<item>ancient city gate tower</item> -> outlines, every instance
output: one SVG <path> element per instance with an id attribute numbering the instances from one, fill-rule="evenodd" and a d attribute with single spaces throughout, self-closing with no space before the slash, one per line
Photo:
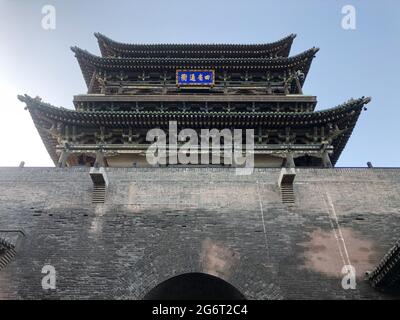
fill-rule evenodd
<path id="1" fill-rule="evenodd" d="M 255 162 L 257 167 L 330 167 L 336 163 L 355 125 L 364 104 L 369 102 L 369 98 L 354 99 L 329 110 L 315 111 L 316 96 L 303 95 L 302 88 L 317 49 L 313 48 L 295 56 L 288 57 L 294 34 L 274 43 L 262 45 L 133 45 L 117 43 L 97 33 L 102 57 L 98 57 L 76 47 L 71 48 L 75 53 L 88 88 L 88 94 L 73 97 L 76 111 L 54 107 L 27 96 L 20 97 L 26 104 L 52 159 L 60 166 L 93 165 L 96 161 L 100 166 L 115 167 L 148 167 L 145 152 L 151 143 L 145 140 L 148 129 L 157 127 L 168 130 L 169 121 L 176 121 L 179 128 L 254 129 L 255 149 Z"/>
<path id="2" fill-rule="evenodd" d="M 400 169 L 334 168 L 369 97 L 352 99 L 333 108 L 315 111 L 317 101 L 315 96 L 303 94 L 303 87 L 317 48 L 288 57 L 295 34 L 269 44 L 163 44 L 141 45 L 115 42 L 101 34 L 96 34 L 100 48 L 101 58 L 77 47 L 72 47 L 88 88 L 87 94 L 73 96 L 74 110 L 54 106 L 27 95 L 19 96 L 29 111 L 46 148 L 57 168 L 0 168 L 1 229 L 0 234 L 0 297 L 105 298 L 146 298 L 187 297 L 266 299 L 299 298 L 387 298 L 391 290 L 398 287 L 399 254 L 396 242 L 399 231 Z M 186 139 L 178 139 L 173 147 L 168 132 L 172 122 L 180 130 L 190 128 L 201 134 L 201 129 L 253 129 L 254 171 L 247 175 L 237 175 L 236 168 L 243 164 L 226 160 L 226 140 L 219 136 L 220 147 L 193 148 L 197 157 L 218 158 L 218 163 L 178 163 L 169 152 L 162 153 L 163 161 L 150 164 L 145 154 L 152 142 L 147 139 L 148 130 L 159 128 L 167 132 L 167 151 L 185 144 Z M 53 290 L 45 290 L 40 286 L 43 265 L 52 265 L 57 271 L 57 287 Z M 357 287 L 343 288 L 342 278 L 355 275 Z"/>

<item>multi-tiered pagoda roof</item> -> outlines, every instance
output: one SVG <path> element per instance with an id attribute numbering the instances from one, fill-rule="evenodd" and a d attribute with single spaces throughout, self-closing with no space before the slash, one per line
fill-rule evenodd
<path id="1" fill-rule="evenodd" d="M 315 96 L 304 95 L 302 89 L 317 49 L 313 48 L 289 58 L 290 49 L 295 36 L 291 35 L 274 43 L 245 45 L 227 44 L 202 45 L 198 44 L 166 44 L 144 45 L 119 43 L 96 33 L 102 56 L 97 56 L 76 47 L 72 48 L 80 65 L 88 90 L 87 94 L 74 96 L 75 110 L 55 107 L 27 95 L 19 97 L 26 105 L 48 151 L 55 163 L 70 165 L 86 164 L 91 165 L 101 157 L 103 164 L 113 166 L 146 165 L 143 157 L 148 145 L 145 140 L 147 130 L 157 127 L 168 128 L 169 121 L 176 121 L 179 128 L 192 128 L 196 130 L 203 128 L 249 128 L 255 130 L 255 146 L 256 166 L 280 166 L 284 165 L 313 166 L 330 166 L 335 164 L 346 144 L 365 104 L 369 102 L 370 98 L 354 99 L 330 109 L 314 111 L 317 102 Z M 178 70 L 211 70 L 215 76 L 212 83 L 206 86 L 185 86 L 177 81 Z"/>

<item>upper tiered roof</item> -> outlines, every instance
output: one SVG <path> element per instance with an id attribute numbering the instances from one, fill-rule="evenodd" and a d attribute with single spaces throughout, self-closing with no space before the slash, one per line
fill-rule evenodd
<path id="1" fill-rule="evenodd" d="M 315 54 L 320 49 L 316 48 L 312 48 L 300 54 L 287 58 L 251 58 L 247 57 L 235 58 L 214 58 L 210 57 L 196 58 L 191 57 L 189 58 L 161 57 L 157 58 L 152 57 L 148 58 L 109 58 L 99 57 L 77 47 L 71 47 L 72 51 L 75 53 L 87 85 L 89 86 L 94 72 L 111 71 L 145 70 L 157 72 L 168 70 L 173 71 L 177 69 L 212 69 L 217 72 L 230 70 L 236 71 L 253 70 L 268 71 L 295 72 L 299 71 L 304 75 L 300 81 L 302 85 L 306 77 Z"/>
<path id="2" fill-rule="evenodd" d="M 132 44 L 117 42 L 99 33 L 94 33 L 98 40 L 101 53 L 103 57 L 166 57 L 189 58 L 210 57 L 214 58 L 243 57 L 259 57 L 263 58 L 280 57 L 288 57 L 295 34 L 292 34 L 278 41 L 265 44 Z"/>

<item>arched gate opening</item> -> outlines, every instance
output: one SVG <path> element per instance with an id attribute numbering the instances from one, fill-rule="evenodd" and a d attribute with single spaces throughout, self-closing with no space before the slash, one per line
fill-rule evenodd
<path id="1" fill-rule="evenodd" d="M 144 300 L 245 300 L 244 295 L 237 289 L 223 279 L 208 274 L 200 273 L 187 273 L 185 274 L 179 275 L 169 279 L 159 284 L 152 289 L 144 296 Z"/>

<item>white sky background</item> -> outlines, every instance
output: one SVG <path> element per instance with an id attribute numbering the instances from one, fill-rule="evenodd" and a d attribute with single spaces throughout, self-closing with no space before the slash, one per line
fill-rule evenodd
<path id="1" fill-rule="evenodd" d="M 1 99 L 0 114 L 0 166 L 18 166 L 21 161 L 25 161 L 25 166 L 54 166 L 53 162 L 48 154 L 34 125 L 28 110 L 24 110 L 25 104 L 19 101 L 17 98 L 18 93 L 16 89 L 8 86 L 0 81 L 0 95 Z"/>

